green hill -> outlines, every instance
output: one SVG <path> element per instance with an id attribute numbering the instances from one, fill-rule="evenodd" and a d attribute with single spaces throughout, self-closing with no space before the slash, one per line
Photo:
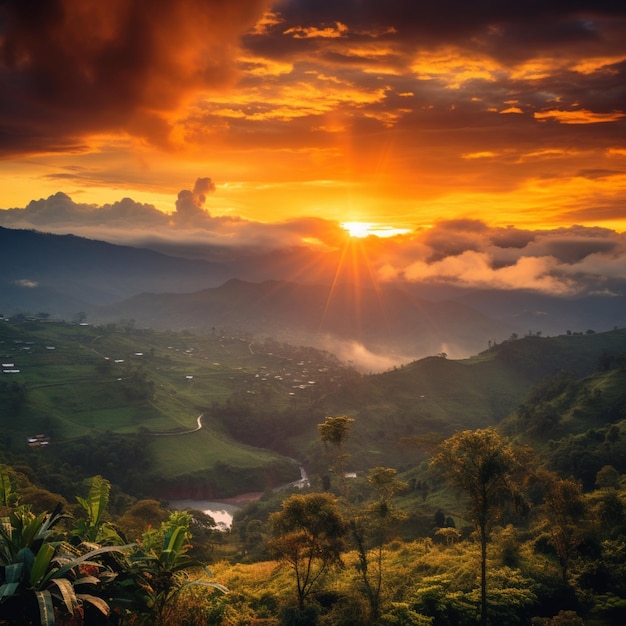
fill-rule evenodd
<path id="1" fill-rule="evenodd" d="M 0 422 L 3 452 L 33 467 L 52 460 L 60 466 L 58 481 L 67 463 L 86 473 L 103 473 L 130 491 L 172 497 L 213 497 L 263 489 L 299 478 L 295 457 L 313 472 L 321 467 L 323 456 L 317 428 L 326 415 L 348 415 L 356 420 L 349 443 L 351 470 L 383 465 L 402 469 L 420 462 L 433 444 L 457 430 L 502 423 L 520 433 L 528 428 L 509 416 L 528 400 L 530 390 L 539 382 L 564 371 L 571 381 L 593 375 L 604 364 L 626 353 L 626 330 L 549 338 L 534 336 L 507 341 L 471 358 L 457 361 L 440 356 L 426 358 L 378 375 L 363 376 L 340 364 L 332 355 L 307 348 L 222 334 L 218 329 L 203 336 L 137 329 L 132 322 L 96 326 L 20 318 L 0 323 L 0 354 L 4 371 L 0 380 Z M 606 422 L 619 418 L 624 395 L 619 375 L 606 372 L 586 385 L 566 412 L 559 404 L 559 437 L 587 430 L 592 420 Z M 590 399 L 597 399 L 597 390 L 615 408 L 598 419 Z"/>
<path id="2" fill-rule="evenodd" d="M 294 462 L 271 450 L 245 445 L 231 438 L 220 423 L 212 419 L 206 408 L 239 396 L 278 410 L 302 401 L 309 405 L 316 392 L 314 384 L 322 385 L 332 371 L 341 369 L 336 360 L 316 351 L 292 350 L 288 358 L 269 353 L 265 346 L 243 338 L 208 335 L 203 337 L 134 329 L 131 324 L 105 327 L 19 319 L 19 323 L 0 323 L 0 354 L 3 366 L 0 381 L 0 422 L 6 451 L 15 455 L 29 453 L 28 463 L 34 462 L 33 455 L 78 459 L 90 455 L 71 455 L 79 445 L 97 448 L 103 439 L 140 438 L 152 463 L 142 466 L 142 485 L 152 494 L 173 493 L 180 482 L 186 484 L 184 495 L 211 496 L 254 490 L 299 478 L 299 471 Z M 108 460 L 99 471 L 107 474 L 107 465 L 132 466 L 133 457 Z M 215 472 L 216 465 L 226 469 L 242 479 L 222 480 Z M 189 476 L 203 476 L 190 488 Z M 316 371 L 315 380 L 307 368 Z"/>
<path id="3" fill-rule="evenodd" d="M 430 357 L 382 374 L 366 377 L 326 399 L 326 408 L 330 415 L 344 413 L 357 420 L 353 438 L 350 443 L 352 461 L 358 469 L 373 466 L 376 457 L 396 467 L 413 463 L 422 458 L 433 438 L 439 440 L 457 430 L 496 425 L 522 404 L 532 386 L 547 377 L 565 370 L 573 379 L 588 375 L 599 369 L 602 359 L 612 354 L 626 353 L 626 329 L 611 332 L 546 338 L 531 336 L 505 342 L 469 359 L 455 361 L 442 357 Z"/>

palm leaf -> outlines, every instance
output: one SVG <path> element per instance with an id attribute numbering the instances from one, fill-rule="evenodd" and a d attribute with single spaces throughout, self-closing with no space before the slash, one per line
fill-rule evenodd
<path id="1" fill-rule="evenodd" d="M 20 582 L 24 569 L 24 564 L 21 562 L 8 565 L 4 568 L 4 572 L 5 582 L 9 583 Z"/>
<path id="2" fill-rule="evenodd" d="M 3 598 L 13 596 L 20 586 L 20 582 L 11 582 L 9 583 L 5 583 L 0 586 L 0 602 Z"/>
<path id="3" fill-rule="evenodd" d="M 46 572 L 48 571 L 50 563 L 55 552 L 55 548 L 49 543 L 43 543 L 38 551 L 31 569 L 29 577 L 29 582 L 31 586 L 34 586 L 45 577 L 47 580 Z"/>
<path id="4" fill-rule="evenodd" d="M 90 584 L 93 585 L 97 585 L 102 582 L 100 578 L 93 576 L 84 576 L 75 580 L 73 583 L 75 587 L 82 585 L 86 585 Z"/>
<path id="5" fill-rule="evenodd" d="M 35 561 L 35 556 L 33 552 L 28 546 L 19 550 L 15 558 L 15 562 L 23 564 L 26 569 L 27 574 L 31 571 Z"/>
<path id="6" fill-rule="evenodd" d="M 215 589 L 225 594 L 229 593 L 229 589 L 225 586 L 219 583 L 212 582 L 208 581 L 189 581 L 180 586 L 179 591 L 192 586 L 202 586 Z"/>
<path id="7" fill-rule="evenodd" d="M 5 471 L 0 474 L 0 505 L 7 507 L 13 506 L 17 501 L 18 497 L 15 488 L 15 484 L 11 480 L 9 476 Z"/>
<path id="8" fill-rule="evenodd" d="M 109 501 L 110 488 L 110 483 L 105 479 L 98 475 L 91 478 L 90 490 L 87 498 L 76 497 L 79 503 L 87 513 L 88 517 L 88 524 L 84 530 L 87 537 L 92 540 L 95 540 L 104 513 Z"/>
<path id="9" fill-rule="evenodd" d="M 43 590 L 45 591 L 35 591 L 35 594 L 39 608 L 40 618 L 40 626 L 54 626 L 55 622 L 54 609 L 51 595 L 49 591 Z"/>
<path id="10" fill-rule="evenodd" d="M 110 612 L 110 608 L 107 602 L 100 597 L 89 594 L 78 594 L 77 598 L 78 597 L 81 601 L 89 603 L 100 610 L 104 615 L 108 616 Z"/>
<path id="11" fill-rule="evenodd" d="M 74 558 L 67 562 L 59 568 L 59 569 L 50 571 L 46 577 L 46 580 L 57 578 L 64 577 L 66 573 L 81 563 L 89 562 L 89 560 L 101 554 L 112 552 L 123 552 L 124 549 L 129 549 L 134 546 L 131 544 L 124 546 L 105 546 L 95 550 L 93 550 L 79 557 Z M 94 562 L 95 566 L 100 564 Z"/>
<path id="12" fill-rule="evenodd" d="M 21 563 L 15 563 L 5 566 L 4 571 L 5 583 L 0 586 L 0 599 L 14 595 L 20 585 L 24 569 L 24 564 L 20 562 Z"/>
<path id="13" fill-rule="evenodd" d="M 67 578 L 55 578 L 50 583 L 56 585 L 60 592 L 64 603 L 68 611 L 73 615 L 75 614 L 79 606 L 72 584 Z"/>

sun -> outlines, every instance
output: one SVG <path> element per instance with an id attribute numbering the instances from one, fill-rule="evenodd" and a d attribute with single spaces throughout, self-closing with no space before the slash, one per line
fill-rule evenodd
<path id="1" fill-rule="evenodd" d="M 348 222 L 342 222 L 340 225 L 343 229 L 347 231 L 350 237 L 357 238 L 365 238 L 371 236 L 382 238 L 392 237 L 410 232 L 410 229 L 406 228 L 400 228 L 369 222 L 352 221 Z"/>
<path id="2" fill-rule="evenodd" d="M 348 232 L 350 237 L 361 238 L 365 238 L 371 234 L 371 228 L 375 225 L 369 222 L 352 221 L 350 222 L 345 222 L 341 223 L 341 227 Z"/>

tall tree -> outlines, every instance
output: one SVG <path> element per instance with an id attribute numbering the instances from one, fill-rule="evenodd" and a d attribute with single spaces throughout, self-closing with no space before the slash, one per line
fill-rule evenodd
<path id="1" fill-rule="evenodd" d="M 374 493 L 374 501 L 364 507 L 357 507 L 352 503 L 349 492 L 345 465 L 349 455 L 344 452 L 344 446 L 350 433 L 350 428 L 354 420 L 346 416 L 326 417 L 324 423 L 318 425 L 321 440 L 332 454 L 331 470 L 338 476 L 351 539 L 358 555 L 357 567 L 363 590 L 369 604 L 372 624 L 377 622 L 380 616 L 382 590 L 383 586 L 383 552 L 391 524 L 403 516 L 392 507 L 392 498 L 407 488 L 407 484 L 397 479 L 397 471 L 391 468 L 377 467 L 371 470 L 368 476 L 368 482 Z"/>
<path id="2" fill-rule="evenodd" d="M 345 463 L 348 456 L 344 451 L 344 445 L 350 434 L 350 427 L 355 420 L 346 416 L 337 416 L 335 417 L 326 417 L 324 422 L 318 425 L 321 440 L 329 452 L 334 457 L 330 464 L 330 469 L 338 476 L 342 495 L 347 498 L 346 471 Z"/>
<path id="3" fill-rule="evenodd" d="M 564 479 L 555 474 L 546 472 L 546 490 L 544 496 L 544 509 L 545 525 L 549 543 L 553 546 L 559 561 L 563 583 L 567 583 L 569 567 L 571 561 L 583 539 L 586 530 L 589 525 L 589 511 L 582 492 L 582 485 L 572 478 Z"/>
<path id="4" fill-rule="evenodd" d="M 370 608 L 370 615 L 372 623 L 376 623 L 380 617 L 381 601 L 383 586 L 383 561 L 384 547 L 387 541 L 394 522 L 405 517 L 402 513 L 394 509 L 392 501 L 395 496 L 406 490 L 407 484 L 397 479 L 397 472 L 394 468 L 376 467 L 369 472 L 368 482 L 376 494 L 375 500 L 362 511 L 356 512 L 351 516 L 350 525 L 358 557 L 358 570 Z"/>
<path id="5" fill-rule="evenodd" d="M 274 537 L 269 543 L 270 550 L 293 569 L 296 580 L 298 607 L 302 612 L 306 600 L 315 585 L 326 572 L 333 567 L 341 565 L 341 554 L 344 549 L 347 527 L 341 514 L 335 496 L 323 493 L 295 494 L 283 502 L 282 509 L 270 516 L 270 523 Z"/>
<path id="6" fill-rule="evenodd" d="M 478 532 L 481 548 L 481 625 L 487 625 L 487 584 L 486 579 L 487 557 L 487 547 L 492 527 L 499 517 L 505 504 L 510 502 L 521 503 L 521 486 L 524 480 L 526 455 L 524 450 L 515 448 L 508 439 L 501 436 L 492 428 L 472 431 L 468 430 L 457 433 L 442 443 L 431 462 L 432 466 L 440 469 L 452 484 L 466 493 L 469 500 L 469 515 Z"/>

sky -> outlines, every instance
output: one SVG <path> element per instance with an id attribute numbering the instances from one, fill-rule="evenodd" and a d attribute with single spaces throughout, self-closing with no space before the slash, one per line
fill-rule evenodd
<path id="1" fill-rule="evenodd" d="M 2 0 L 0 12 L 0 226 L 72 233 L 124 243 L 188 242 L 225 248 L 306 246 L 323 250 L 340 250 L 350 233 L 367 247 L 371 269 L 382 280 L 447 280 L 470 286 L 520 287 L 571 295 L 584 288 L 612 292 L 612 280 L 626 278 L 626 4 L 617 0 L 529 0 L 525 3 L 386 0 Z"/>

